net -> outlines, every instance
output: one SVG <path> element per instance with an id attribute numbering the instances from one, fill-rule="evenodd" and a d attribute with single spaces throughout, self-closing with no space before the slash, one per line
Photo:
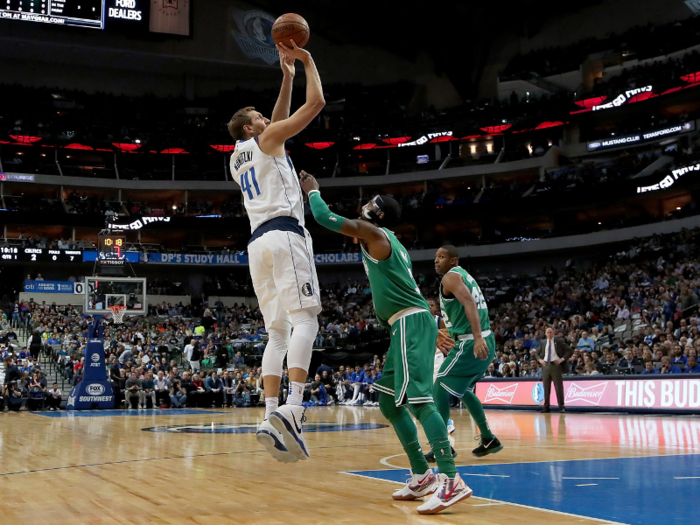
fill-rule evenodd
<path id="1" fill-rule="evenodd" d="M 126 311 L 126 307 L 122 305 L 112 305 L 107 307 L 112 311 L 112 317 L 115 324 L 119 324 L 123 323 L 123 319 Z"/>

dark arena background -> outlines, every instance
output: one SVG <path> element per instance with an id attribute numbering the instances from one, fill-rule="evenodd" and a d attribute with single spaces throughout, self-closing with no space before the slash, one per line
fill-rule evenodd
<path id="1" fill-rule="evenodd" d="M 0 378 L 4 411 L 0 418 L 0 523 L 125 524 L 514 524 L 647 525 L 696 523 L 700 475 L 700 141 L 700 1 L 625 0 L 457 2 L 142 0 L 8 0 L 0 5 Z M 307 47 L 322 81 L 323 108 L 283 145 L 291 172 L 313 174 L 332 213 L 355 220 L 375 195 L 392 196 L 401 206 L 401 219 L 392 228 L 422 296 L 439 300 L 442 277 L 436 273 L 436 251 L 454 245 L 478 307 L 487 315 L 495 349 L 464 397 L 449 396 L 456 471 L 474 493 L 435 517 L 420 517 L 416 509 L 435 495 L 412 501 L 392 500 L 393 491 L 410 488 L 411 463 L 378 401 L 388 394 L 373 387 L 384 371 L 393 333 L 373 307 L 383 290 L 369 283 L 360 241 L 320 226 L 308 200 L 297 209 L 312 239 L 318 281 L 299 288 L 305 297 L 320 293 L 321 309 L 303 396 L 308 461 L 280 464 L 258 442 L 267 399 L 292 404 L 286 361 L 279 393 L 263 390 L 263 356 L 269 337 L 251 276 L 249 201 L 254 195 L 247 171 L 240 186 L 229 162 L 237 146 L 226 125 L 237 110 L 250 106 L 272 120 L 284 72 L 270 32 L 277 17 L 292 12 L 305 18 L 311 35 Z M 307 101 L 307 63 L 297 59 L 291 94 L 291 114 Z M 471 454 L 488 427 L 504 446 L 497 454 Z M 484 406 L 488 424 L 472 417 L 475 405 Z M 418 438 L 426 454 L 432 448 L 419 423 Z M 546 330 L 554 330 L 557 352 L 552 358 Z M 446 358 L 467 347 L 468 331 Z M 264 173 L 251 176 L 259 197 Z"/>

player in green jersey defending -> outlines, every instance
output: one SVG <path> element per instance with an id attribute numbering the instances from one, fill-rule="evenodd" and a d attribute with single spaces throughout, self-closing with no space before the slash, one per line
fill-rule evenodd
<path id="1" fill-rule="evenodd" d="M 486 301 L 477 283 L 469 273 L 459 266 L 459 259 L 457 249 L 449 244 L 438 249 L 435 256 L 435 271 L 443 277 L 440 286 L 440 304 L 443 320 L 451 338 L 457 342 L 444 361 L 437 375 L 433 388 L 433 396 L 437 409 L 445 422 L 449 421 L 450 407 L 450 393 L 464 402 L 481 433 L 481 444 L 471 452 L 475 456 L 480 457 L 500 451 L 504 447 L 490 430 L 482 404 L 473 391 L 477 381 L 483 377 L 489 365 L 495 358 L 495 337 L 491 330 Z"/>
<path id="2" fill-rule="evenodd" d="M 472 495 L 472 491 L 458 475 L 451 452 L 445 423 L 435 407 L 432 396 L 433 362 L 438 336 L 437 326 L 421 293 L 413 278 L 411 262 L 406 250 L 387 227 L 396 224 L 400 217 L 400 205 L 390 197 L 376 196 L 362 208 L 362 216 L 356 220 L 344 218 L 331 212 L 320 195 L 318 181 L 302 170 L 300 177 L 301 188 L 308 194 L 311 210 L 317 222 L 328 229 L 360 240 L 363 262 L 369 280 L 377 319 L 384 325 L 390 326 L 391 342 L 381 379 L 374 383 L 374 388 L 380 393 L 379 404 L 382 413 L 392 425 L 410 461 L 412 475 L 405 487 L 393 494 L 395 500 L 414 500 L 433 493 L 430 499 L 417 508 L 418 514 L 434 514 Z M 416 417 L 424 429 L 436 458 L 439 474 L 435 476 L 424 457 L 411 414 Z"/>

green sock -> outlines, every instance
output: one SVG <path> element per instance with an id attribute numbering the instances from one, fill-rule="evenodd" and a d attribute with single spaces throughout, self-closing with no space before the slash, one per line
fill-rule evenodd
<path id="1" fill-rule="evenodd" d="M 448 420 L 450 419 L 450 394 L 445 389 L 440 386 L 439 381 L 436 381 L 433 386 L 433 390 L 432 392 L 435 406 L 446 426 Z"/>
<path id="2" fill-rule="evenodd" d="M 431 469 L 424 456 L 422 448 L 418 439 L 417 429 L 406 407 L 396 407 L 393 396 L 381 393 L 379 402 L 381 413 L 390 421 L 408 457 L 411 467 L 412 472 L 416 474 L 422 474 Z"/>
<path id="3" fill-rule="evenodd" d="M 469 412 L 480 430 L 482 440 L 489 440 L 495 437 L 489 427 L 482 404 L 476 395 L 472 391 L 467 391 L 462 399 L 465 403 Z"/>
<path id="4" fill-rule="evenodd" d="M 454 478 L 457 472 L 452 454 L 445 423 L 436 409 L 434 403 L 424 403 L 416 405 L 410 405 L 410 409 L 413 414 L 420 422 L 427 436 L 436 459 L 439 472 L 445 474 L 450 478 Z"/>

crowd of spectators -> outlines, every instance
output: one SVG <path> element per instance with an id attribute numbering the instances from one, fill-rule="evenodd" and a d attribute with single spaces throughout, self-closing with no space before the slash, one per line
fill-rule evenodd
<path id="1" fill-rule="evenodd" d="M 632 89 L 645 87 L 651 85 L 654 93 L 659 94 L 667 89 L 686 84 L 680 77 L 700 72 L 700 53 L 693 50 L 676 59 L 670 58 L 628 68 L 623 69 L 619 74 L 606 79 L 596 78 L 593 90 L 587 96 L 609 95 L 609 101 L 616 95 Z"/>
<path id="2" fill-rule="evenodd" d="M 570 375 L 700 373 L 696 355 L 700 347 L 700 228 L 669 235 L 650 237 L 621 245 L 619 253 L 586 266 L 569 263 L 562 269 L 547 268 L 539 274 L 504 277 L 476 277 L 490 305 L 490 317 L 497 344 L 497 354 L 486 375 L 490 377 L 541 377 L 541 366 L 534 352 L 550 325 L 576 349 L 566 366 Z M 114 391 L 129 406 L 249 406 L 260 402 L 263 396 L 259 364 L 267 337 L 259 309 L 240 304 L 227 307 L 220 300 L 210 305 L 203 296 L 188 304 L 153 304 L 146 317 L 127 317 L 124 325 L 109 324 L 104 335 L 105 354 Z M 81 382 L 87 342 L 87 322 L 74 307 L 14 302 L 0 321 L 0 351 L 5 361 L 5 405 L 18 408 L 32 402 L 32 392 L 37 405 L 54 407 L 58 385 L 48 389 L 45 367 L 49 366 L 65 390 Z M 366 363 L 355 358 L 351 349 L 388 338 L 386 332 L 377 324 L 367 282 L 349 282 L 322 285 L 323 304 L 315 346 L 332 352 L 345 349 L 344 365 L 335 370 L 324 363 L 308 380 L 306 400 L 310 403 L 376 406 L 377 397 L 370 385 L 382 376 L 383 360 L 377 355 Z M 30 340 L 27 347 L 17 345 L 20 330 L 37 333 L 48 360 L 42 363 Z M 416 279 L 426 297 L 434 297 L 438 282 L 436 277 L 417 274 Z M 279 395 L 283 397 L 286 389 L 283 382 Z"/>
<path id="3" fill-rule="evenodd" d="M 547 326 L 552 326 L 576 349 L 568 364 L 569 374 L 586 375 L 628 373 L 661 373 L 700 372 L 695 360 L 700 346 L 700 318 L 696 309 L 700 303 L 700 229 L 663 236 L 656 236 L 634 242 L 610 260 L 585 268 L 576 268 L 573 264 L 560 271 L 551 269 L 543 275 L 527 278 L 521 277 L 485 283 L 481 285 L 493 298 L 496 290 L 510 289 L 515 295 L 512 300 L 495 305 L 491 312 L 492 326 L 499 349 L 491 375 L 497 377 L 540 376 L 541 368 L 534 354 Z"/>
<path id="4" fill-rule="evenodd" d="M 524 73 L 528 74 L 534 72 L 542 76 L 548 76 L 577 70 L 589 55 L 606 52 L 610 54 L 617 53 L 626 57 L 634 57 L 640 60 L 664 55 L 700 44 L 700 17 L 692 17 L 679 21 L 661 24 L 649 24 L 632 28 L 620 34 L 612 34 L 605 38 L 588 38 L 570 45 L 538 49 L 525 54 L 515 56 L 510 62 L 503 73 L 504 77 L 514 77 Z"/>

